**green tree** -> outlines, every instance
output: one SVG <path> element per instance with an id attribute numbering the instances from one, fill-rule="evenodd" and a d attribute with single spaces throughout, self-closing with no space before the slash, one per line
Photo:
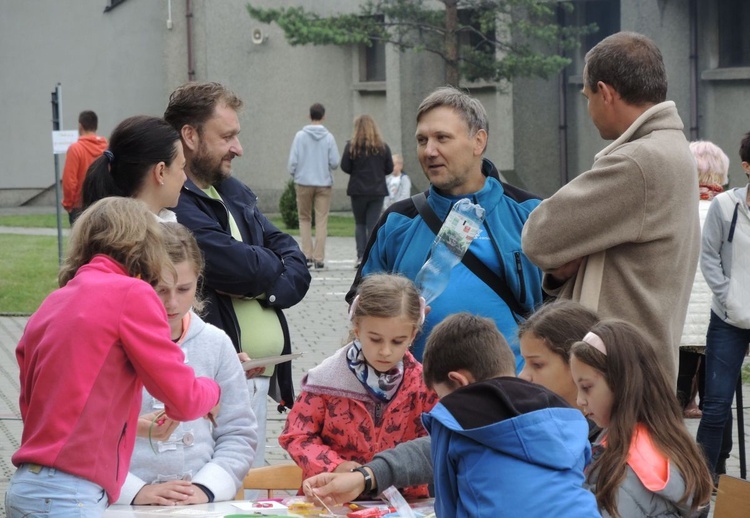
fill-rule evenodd
<path id="1" fill-rule="evenodd" d="M 262 23 L 276 23 L 283 30 L 290 45 L 371 45 L 375 42 L 391 43 L 401 51 L 424 51 L 440 56 L 446 65 L 445 81 L 449 84 L 458 85 L 459 79 L 499 81 L 519 76 L 536 76 L 545 78 L 558 72 L 571 61 L 562 55 L 565 50 L 578 46 L 580 37 L 596 30 L 596 26 L 567 27 L 557 24 L 558 15 L 573 10 L 572 3 L 546 0 L 365 0 L 356 14 L 340 14 L 324 17 L 300 7 L 263 9 L 247 4 L 249 15 Z"/>

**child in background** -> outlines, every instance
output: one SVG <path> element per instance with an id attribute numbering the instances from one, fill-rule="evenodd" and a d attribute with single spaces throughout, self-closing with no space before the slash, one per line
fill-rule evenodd
<path id="1" fill-rule="evenodd" d="M 167 273 L 157 285 L 156 291 L 166 310 L 172 338 L 183 350 L 186 364 L 192 367 L 196 374 L 214 379 L 221 387 L 221 412 L 215 429 L 204 419 L 180 423 L 170 436 L 159 442 L 153 438 L 137 438 L 128 475 L 117 503 L 128 505 L 181 505 L 230 500 L 234 498 L 252 464 L 257 441 L 255 416 L 252 412 L 244 373 L 230 339 L 224 332 L 202 320 L 193 310 L 201 307 L 196 298 L 196 290 L 203 268 L 203 258 L 195 239 L 187 228 L 177 223 L 163 222 L 163 231 L 166 250 L 177 274 L 176 280 Z M 153 413 L 164 409 L 163 403 L 144 390 L 141 413 Z"/>
<path id="2" fill-rule="evenodd" d="M 403 158 L 401 154 L 392 154 L 393 165 L 393 169 L 392 173 L 386 176 L 386 183 L 388 190 L 388 194 L 384 199 L 383 210 L 386 210 L 392 204 L 398 201 L 407 199 L 411 197 L 411 182 L 409 176 L 402 171 L 403 167 Z"/>
<path id="3" fill-rule="evenodd" d="M 577 401 L 577 389 L 570 370 L 570 349 L 575 342 L 580 341 L 599 320 L 597 314 L 578 303 L 568 300 L 559 300 L 543 305 L 519 325 L 518 332 L 521 353 L 526 364 L 518 377 L 527 381 L 541 385 L 563 398 L 570 406 L 578 408 Z M 589 420 L 589 442 L 593 443 L 601 430 L 594 422 Z"/>
<path id="4" fill-rule="evenodd" d="M 58 516 L 102 516 L 109 502 L 116 502 L 127 474 L 134 443 L 143 385 L 164 403 L 169 418 L 190 421 L 204 415 L 217 415 L 220 389 L 214 380 L 195 377 L 194 370 L 185 364 L 183 352 L 172 341 L 164 307 L 152 287 L 161 278 L 164 268 L 173 270 L 163 244 L 161 227 L 143 202 L 127 198 L 105 198 L 85 210 L 72 229 L 67 256 L 59 274 L 60 288 L 49 295 L 30 318 L 15 352 L 20 368 L 20 409 L 24 424 L 21 446 L 11 459 L 17 467 L 6 493 L 5 508 L 9 517 L 45 515 Z"/>
<path id="5" fill-rule="evenodd" d="M 447 318 L 433 329 L 426 343 L 423 360 L 425 383 L 441 397 L 440 403 L 423 419 L 430 434 L 435 488 L 435 510 L 437 516 L 468 518 L 481 517 L 599 517 L 595 499 L 584 487 L 584 468 L 592 453 L 587 438 L 588 426 L 582 412 L 571 407 L 560 397 L 543 387 L 515 377 L 516 359 L 493 320 L 459 312 Z"/>
<path id="6" fill-rule="evenodd" d="M 681 409 L 663 368 L 659 363 L 654 349 L 636 327 L 624 321 L 606 320 L 595 325 L 582 341 L 574 344 L 571 353 L 571 370 L 578 389 L 578 403 L 592 420 L 604 430 L 594 450 L 594 462 L 587 469 L 587 483 L 595 494 L 602 516 L 627 517 L 644 516 L 675 517 L 695 516 L 710 500 L 713 484 L 702 454 L 683 424 Z"/>
<path id="7" fill-rule="evenodd" d="M 387 274 L 375 274 L 364 278 L 350 309 L 354 339 L 303 377 L 301 392 L 289 414 L 279 442 L 303 470 L 303 479 L 324 472 L 348 472 L 359 468 L 378 452 L 426 434 L 420 419 L 422 413 L 431 410 L 438 397 L 424 386 L 421 367 L 408 350 L 424 319 L 425 305 L 413 283 L 402 276 Z M 414 497 L 428 497 L 427 486 L 408 487 L 404 494 Z"/>

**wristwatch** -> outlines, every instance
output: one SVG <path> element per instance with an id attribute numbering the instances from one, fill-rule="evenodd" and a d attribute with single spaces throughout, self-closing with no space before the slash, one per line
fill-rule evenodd
<path id="1" fill-rule="evenodd" d="M 361 473 L 364 477 L 365 485 L 363 493 L 369 493 L 372 491 L 373 481 L 372 477 L 368 471 L 364 467 L 360 466 L 349 470 L 352 472 L 357 472 Z"/>

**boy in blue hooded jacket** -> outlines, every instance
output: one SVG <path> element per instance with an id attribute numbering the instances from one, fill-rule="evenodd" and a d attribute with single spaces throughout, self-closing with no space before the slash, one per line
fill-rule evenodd
<path id="1" fill-rule="evenodd" d="M 447 318 L 433 329 L 426 344 L 423 360 L 423 373 L 427 386 L 437 392 L 442 401 L 429 413 L 423 415 L 423 421 L 430 434 L 436 498 L 435 507 L 437 516 L 466 517 L 600 517 L 593 493 L 583 488 L 584 468 L 591 456 L 586 419 L 578 409 L 571 408 L 563 399 L 547 389 L 515 377 L 515 357 L 492 320 L 465 313 L 458 313 Z"/>

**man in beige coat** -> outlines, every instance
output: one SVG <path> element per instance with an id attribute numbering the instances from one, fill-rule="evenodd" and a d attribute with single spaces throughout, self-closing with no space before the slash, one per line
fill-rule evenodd
<path id="1" fill-rule="evenodd" d="M 666 101 L 667 79 L 661 52 L 650 39 L 635 33 L 621 32 L 604 39 L 586 54 L 583 95 L 588 99 L 588 111 L 602 138 L 614 141 L 596 155 L 593 167 L 564 186 L 532 212 L 524 228 L 522 242 L 524 253 L 545 272 L 544 287 L 550 294 L 579 301 L 604 317 L 620 318 L 636 324 L 651 340 L 666 371 L 675 381 L 678 350 L 700 247 L 700 231 L 697 207 L 698 191 L 696 168 L 674 102 Z"/>

